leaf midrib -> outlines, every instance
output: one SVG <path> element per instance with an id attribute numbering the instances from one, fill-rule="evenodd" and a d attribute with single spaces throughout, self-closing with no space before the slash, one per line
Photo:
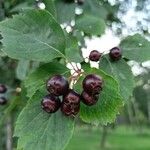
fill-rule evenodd
<path id="1" fill-rule="evenodd" d="M 17 30 L 13 28 L 7 27 L 8 31 L 9 30 L 13 30 L 19 33 L 20 35 L 25 36 L 29 39 L 31 39 L 41 43 L 54 50 L 58 53 L 65 58 L 64 54 L 62 53 L 58 50 L 52 46 L 46 43 L 35 38 L 31 38 L 30 34 L 29 36 L 28 34 L 30 33 L 25 34 L 25 33 L 20 32 Z M 6 27 L 4 27 L 2 24 L 3 28 L 6 28 Z M 4 32 L 6 31 L 2 31 L 0 32 Z"/>

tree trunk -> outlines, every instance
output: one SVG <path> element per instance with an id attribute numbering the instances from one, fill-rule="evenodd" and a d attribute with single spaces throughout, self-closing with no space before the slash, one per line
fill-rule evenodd
<path id="1" fill-rule="evenodd" d="M 132 103 L 130 99 L 127 103 L 127 108 L 129 119 L 130 124 L 134 124 L 134 120 L 132 108 Z"/>
<path id="2" fill-rule="evenodd" d="M 138 108 L 138 104 L 134 101 L 132 101 L 132 103 L 135 115 L 135 121 L 137 126 L 139 126 L 140 122 L 139 124 L 138 113 L 139 109 Z"/>
<path id="3" fill-rule="evenodd" d="M 136 124 L 138 128 L 139 133 L 142 134 L 143 134 L 143 127 L 141 123 L 140 124 L 140 119 L 138 115 L 139 115 L 139 109 L 138 105 L 136 101 L 132 101 L 133 105 L 133 107 L 135 114 L 135 118 Z"/>
<path id="4" fill-rule="evenodd" d="M 148 101 L 148 121 L 150 124 L 150 101 Z"/>
<path id="5" fill-rule="evenodd" d="M 6 137 L 7 135 L 6 140 L 6 150 L 12 150 L 12 121 L 10 116 L 8 116 L 6 124 Z"/>
<path id="6" fill-rule="evenodd" d="M 107 136 L 107 126 L 103 126 L 102 136 L 100 144 L 101 149 L 105 149 Z"/>

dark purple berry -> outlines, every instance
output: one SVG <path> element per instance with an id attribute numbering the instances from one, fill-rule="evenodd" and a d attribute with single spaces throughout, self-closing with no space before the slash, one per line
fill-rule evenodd
<path id="1" fill-rule="evenodd" d="M 72 109 L 70 104 L 68 104 L 62 103 L 61 110 L 63 113 L 64 114 L 67 116 L 71 116 L 72 114 Z"/>
<path id="2" fill-rule="evenodd" d="M 93 74 L 89 74 L 91 75 L 87 75 L 83 81 L 83 87 L 84 91 L 90 94 L 90 95 L 99 94 L 102 89 L 103 83 L 103 81 L 101 77 L 97 75 Z"/>
<path id="3" fill-rule="evenodd" d="M 7 104 L 7 99 L 3 97 L 0 97 L 0 105 L 4 105 Z"/>
<path id="4" fill-rule="evenodd" d="M 5 93 L 7 91 L 7 87 L 5 85 L 1 84 L 0 85 L 0 93 Z"/>
<path id="5" fill-rule="evenodd" d="M 69 91 L 66 96 L 63 97 L 63 103 L 61 107 L 61 110 L 65 115 L 70 116 L 74 116 L 78 114 L 80 107 L 80 95 L 75 92 L 76 91 L 70 90 Z"/>
<path id="6" fill-rule="evenodd" d="M 89 58 L 91 61 L 95 61 L 95 62 L 99 61 L 99 60 L 101 57 L 101 53 L 96 50 L 95 50 L 91 51 L 91 52 L 89 56 Z"/>
<path id="7" fill-rule="evenodd" d="M 44 97 L 41 102 L 42 109 L 48 113 L 54 113 L 60 108 L 61 104 L 61 102 L 59 98 L 55 96 L 51 95 L 48 95 Z"/>
<path id="8" fill-rule="evenodd" d="M 48 80 L 47 85 L 47 89 L 50 93 L 55 95 L 56 96 L 60 96 L 64 95 L 68 92 L 69 86 L 69 84 L 65 77 L 64 77 L 60 75 L 56 75 L 52 77 L 52 78 Z"/>
<path id="9" fill-rule="evenodd" d="M 116 47 L 115 47 L 111 49 L 109 54 L 110 58 L 114 61 L 120 60 L 122 56 L 122 54 L 120 48 Z"/>
<path id="10" fill-rule="evenodd" d="M 77 4 L 79 5 L 83 5 L 84 4 L 84 0 L 77 0 Z"/>
<path id="11" fill-rule="evenodd" d="M 80 95 L 74 91 L 70 89 L 67 94 L 63 97 L 63 101 L 66 103 L 73 104 L 79 104 L 80 102 Z"/>
<path id="12" fill-rule="evenodd" d="M 61 110 L 63 113 L 64 114 L 67 116 L 72 116 L 72 117 L 76 116 L 79 112 L 80 108 L 80 104 L 73 105 L 69 104 L 67 104 L 63 103 L 61 107 Z"/>
<path id="13" fill-rule="evenodd" d="M 82 101 L 85 105 L 91 106 L 96 104 L 99 98 L 99 95 L 98 94 L 94 95 L 90 95 L 84 91 L 83 91 L 81 95 Z"/>

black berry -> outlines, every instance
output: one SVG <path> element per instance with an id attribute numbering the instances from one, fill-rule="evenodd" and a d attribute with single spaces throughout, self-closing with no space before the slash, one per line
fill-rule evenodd
<path id="1" fill-rule="evenodd" d="M 48 95 L 44 97 L 41 102 L 42 109 L 48 113 L 54 113 L 60 108 L 61 104 L 61 102 L 59 98 L 55 96 L 51 95 Z"/>
<path id="2" fill-rule="evenodd" d="M 0 84 L 0 93 L 5 93 L 7 90 L 6 86 L 2 84 Z"/>
<path id="3" fill-rule="evenodd" d="M 74 104 L 79 104 L 80 102 L 80 95 L 74 91 L 70 89 L 66 95 L 64 96 L 63 100 L 65 103 Z"/>
<path id="4" fill-rule="evenodd" d="M 76 91 L 70 90 L 69 91 L 66 96 L 63 97 L 63 102 L 61 107 L 61 111 L 66 115 L 69 116 L 73 116 L 77 115 L 80 109 L 80 95 L 75 92 Z"/>
<path id="5" fill-rule="evenodd" d="M 84 0 L 77 0 L 77 4 L 79 5 L 83 5 L 84 4 Z"/>
<path id="6" fill-rule="evenodd" d="M 56 96 L 60 96 L 64 95 L 68 92 L 69 86 L 69 84 L 65 77 L 64 77 L 60 75 L 55 75 L 55 76 L 48 80 L 47 85 L 47 89 L 50 93 L 55 95 Z"/>
<path id="7" fill-rule="evenodd" d="M 4 105 L 7 104 L 7 99 L 3 97 L 0 97 L 0 105 Z"/>
<path id="8" fill-rule="evenodd" d="M 94 95 L 90 95 L 84 91 L 83 91 L 81 95 L 82 101 L 85 105 L 91 106 L 97 103 L 98 99 L 99 99 L 99 95 L 98 94 Z"/>
<path id="9" fill-rule="evenodd" d="M 116 47 L 115 47 L 111 49 L 109 55 L 111 59 L 111 60 L 116 61 L 121 59 L 122 55 L 120 48 Z"/>
<path id="10" fill-rule="evenodd" d="M 89 56 L 89 58 L 91 61 L 95 61 L 95 62 L 99 61 L 99 60 L 101 57 L 101 53 L 96 50 L 95 50 L 91 51 L 91 52 Z"/>
<path id="11" fill-rule="evenodd" d="M 63 113 L 64 114 L 67 116 L 72 116 L 72 117 L 76 116 L 79 112 L 80 108 L 80 104 L 76 105 L 67 104 L 63 103 L 61 107 L 61 110 Z"/>
<path id="12" fill-rule="evenodd" d="M 83 81 L 83 87 L 84 91 L 90 94 L 91 95 L 99 94 L 102 89 L 103 83 L 102 78 L 100 76 L 93 74 L 89 74 L 91 75 L 87 75 Z"/>

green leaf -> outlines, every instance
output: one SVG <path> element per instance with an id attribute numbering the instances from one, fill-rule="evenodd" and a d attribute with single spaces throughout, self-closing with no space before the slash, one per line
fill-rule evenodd
<path id="1" fill-rule="evenodd" d="M 124 100 L 128 100 L 129 98 L 132 94 L 135 82 L 134 84 L 134 77 L 131 70 L 130 66 L 122 59 L 116 62 L 111 62 L 108 56 L 105 56 L 101 59 L 100 64 L 100 68 L 107 73 L 111 75 L 118 81 L 120 89 L 121 95 L 122 96 Z"/>
<path id="2" fill-rule="evenodd" d="M 114 122 L 115 119 L 117 114 L 118 114 L 120 109 L 123 104 L 122 98 L 121 98 L 118 86 L 118 83 L 113 78 L 102 71 L 98 69 L 92 68 L 90 68 L 90 66 L 84 64 L 82 66 L 85 72 L 85 74 L 95 74 L 99 75 L 103 78 L 104 82 L 104 84 L 103 91 L 101 92 L 99 100 L 96 105 L 90 107 L 83 104 L 81 106 L 80 112 L 80 116 L 82 120 L 88 123 L 101 124 L 105 124 L 109 123 Z M 77 87 L 74 88 L 78 90 L 76 91 L 79 91 L 79 86 L 81 87 L 83 79 L 83 76 L 82 79 L 79 80 L 77 84 Z"/>
<path id="3" fill-rule="evenodd" d="M 16 75 L 18 79 L 23 80 L 26 78 L 29 68 L 30 62 L 31 61 L 25 60 L 21 59 L 23 60 L 19 60 L 18 65 L 16 71 Z"/>
<path id="4" fill-rule="evenodd" d="M 95 35 L 100 35 L 104 33 L 105 29 L 105 24 L 104 20 L 95 16 L 89 15 L 82 15 L 78 17 L 77 16 L 75 28 L 86 33 L 86 34 Z"/>
<path id="5" fill-rule="evenodd" d="M 100 2 L 97 0 L 86 0 L 83 6 L 83 13 L 85 14 L 94 15 L 92 16 L 97 16 L 99 18 L 103 18 L 105 21 L 107 18 L 108 12 L 104 6 L 105 5 L 100 5 Z"/>
<path id="6" fill-rule="evenodd" d="M 15 132 L 15 136 L 19 137 L 17 149 L 30 150 L 36 149 L 37 150 L 61 150 L 65 148 L 69 141 L 72 136 L 74 128 L 74 120 L 71 118 L 65 116 L 59 111 L 56 113 L 51 115 L 43 111 L 40 106 L 41 100 L 45 95 L 47 93 L 37 91 L 34 96 L 30 99 L 28 103 L 19 116 L 16 123 Z"/>
<path id="7" fill-rule="evenodd" d="M 82 33 L 82 32 L 78 30 L 74 30 L 74 31 L 73 35 L 77 38 L 78 42 L 82 45 L 79 47 L 87 47 L 85 46 L 84 33 Z"/>
<path id="8" fill-rule="evenodd" d="M 150 42 L 139 34 L 134 34 L 136 35 L 126 37 L 125 39 L 121 41 L 120 47 L 122 48 L 123 52 L 123 56 L 124 56 L 129 59 L 131 60 L 135 60 L 136 61 L 141 62 L 145 61 L 150 60 Z"/>
<path id="9" fill-rule="evenodd" d="M 30 6 L 28 2 L 24 2 L 19 4 L 18 4 L 10 10 L 11 13 L 22 12 L 23 10 L 32 9 L 33 9 L 33 4 L 31 5 Z"/>
<path id="10" fill-rule="evenodd" d="M 6 56 L 4 52 L 0 49 L 0 57 Z"/>
<path id="11" fill-rule="evenodd" d="M 32 73 L 31 73 L 25 81 L 24 84 L 25 82 L 25 86 L 27 89 L 27 96 L 29 97 L 33 96 L 33 95 L 36 91 L 42 87 L 45 88 L 45 85 L 48 78 L 51 78 L 49 77 L 56 74 L 60 74 L 64 75 L 70 72 L 64 65 L 60 64 L 57 62 L 50 62 L 52 63 L 48 63 L 43 65 L 38 68 Z"/>
<path id="12" fill-rule="evenodd" d="M 6 20 L 0 23 L 0 30 L 3 38 L 2 41 L 4 47 L 3 49 L 8 55 L 10 57 L 18 59 L 23 59 L 41 61 L 50 61 L 55 58 L 60 57 L 64 57 L 63 52 L 64 54 L 65 44 L 65 38 L 63 32 L 61 28 L 54 19 L 51 14 L 44 10 L 30 10 L 28 11 L 27 11 L 23 14 L 13 16 L 13 18 L 9 19 Z"/>
<path id="13" fill-rule="evenodd" d="M 76 38 L 76 37 L 73 36 L 69 34 L 67 36 L 66 34 L 66 39 L 67 43 L 66 44 L 66 48 L 65 53 L 68 60 L 68 61 L 73 62 L 74 62 L 78 63 L 83 61 L 83 57 L 80 55 L 82 55 L 80 50 L 79 49 L 78 42 Z"/>
<path id="14" fill-rule="evenodd" d="M 70 3 L 66 3 L 65 1 L 61 0 L 57 0 L 55 1 L 57 14 L 57 19 L 59 23 L 69 23 L 73 20 L 75 19 L 75 4 L 74 2 Z"/>
<path id="15" fill-rule="evenodd" d="M 2 48 L 2 44 L 0 42 L 0 57 L 8 56 L 6 55 L 7 54 L 3 52 Z"/>
<path id="16" fill-rule="evenodd" d="M 48 10 L 56 19 L 56 10 L 54 0 L 43 0 L 44 5 L 45 3 L 46 8 L 44 9 Z"/>

